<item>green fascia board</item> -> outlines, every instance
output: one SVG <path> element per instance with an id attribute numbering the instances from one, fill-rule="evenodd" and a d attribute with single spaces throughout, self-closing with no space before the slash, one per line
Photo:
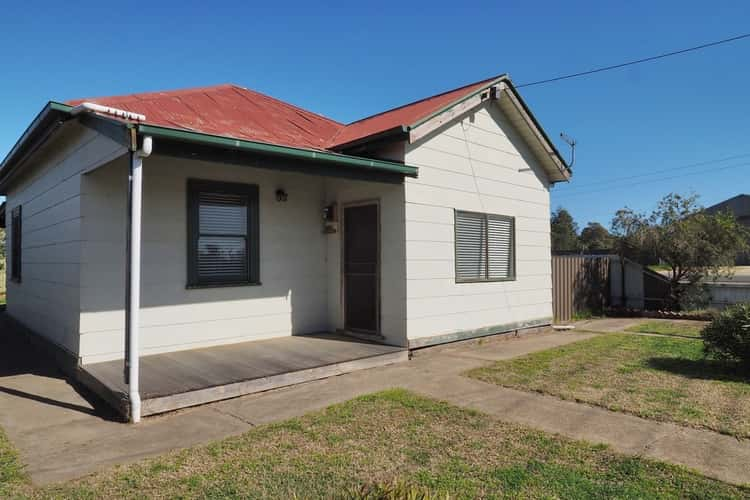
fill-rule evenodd
<path id="1" fill-rule="evenodd" d="M 281 156 L 300 160 L 330 163 L 348 167 L 360 168 L 397 173 L 413 177 L 417 177 L 418 171 L 417 167 L 391 162 L 358 157 L 331 152 L 311 150 L 238 139 L 230 137 L 142 124 L 137 124 L 137 130 L 139 134 L 206 145 L 253 152 L 261 154 Z"/>
<path id="2" fill-rule="evenodd" d="M 50 101 L 49 104 L 50 109 L 57 111 L 59 111 L 69 113 L 73 108 L 74 107 L 66 104 L 53 101 Z"/>

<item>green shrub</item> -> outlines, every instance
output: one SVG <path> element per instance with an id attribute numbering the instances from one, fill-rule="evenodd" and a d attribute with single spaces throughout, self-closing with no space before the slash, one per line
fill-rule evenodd
<path id="1" fill-rule="evenodd" d="M 724 310 L 704 328 L 701 334 L 704 341 L 704 349 L 706 354 L 720 359 L 736 361 L 740 362 L 745 369 L 750 368 L 750 304 L 746 303 L 728 307 Z"/>
<path id="2" fill-rule="evenodd" d="M 679 311 L 686 311 L 706 309 L 710 305 L 711 299 L 710 291 L 706 285 L 698 283 L 699 284 L 686 285 L 679 299 Z"/>

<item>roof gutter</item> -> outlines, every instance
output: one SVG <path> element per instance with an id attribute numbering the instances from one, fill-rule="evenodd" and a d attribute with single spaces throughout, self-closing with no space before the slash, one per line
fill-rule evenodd
<path id="1" fill-rule="evenodd" d="M 274 156 L 278 156 L 298 160 L 328 163 L 345 167 L 396 173 L 412 177 L 416 177 L 418 173 L 417 167 L 387 161 L 364 158 L 324 151 L 317 151 L 245 140 L 196 132 L 142 124 L 137 124 L 138 133 L 154 137 L 218 147 Z"/>

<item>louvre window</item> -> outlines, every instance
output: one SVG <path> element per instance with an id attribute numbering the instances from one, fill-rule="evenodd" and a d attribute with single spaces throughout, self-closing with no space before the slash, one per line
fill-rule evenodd
<path id="1" fill-rule="evenodd" d="M 188 286 L 215 286 L 237 284 L 257 284 L 259 280 L 258 205 L 258 188 L 254 185 L 224 183 L 190 180 L 189 185 L 189 233 Z"/>
<path id="2" fill-rule="evenodd" d="M 513 217 L 491 214 L 461 211 L 456 210 L 455 215 L 455 258 L 456 282 L 501 281 L 515 279 L 515 226 Z"/>
<path id="3" fill-rule="evenodd" d="M 21 206 L 16 206 L 11 213 L 11 263 L 10 261 L 11 280 L 18 283 L 21 283 L 22 259 L 22 210 Z"/>

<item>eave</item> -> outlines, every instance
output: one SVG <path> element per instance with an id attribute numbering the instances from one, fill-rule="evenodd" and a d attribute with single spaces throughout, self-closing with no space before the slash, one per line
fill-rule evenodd
<path id="1" fill-rule="evenodd" d="M 68 116 L 71 107 L 53 102 L 49 102 L 37 115 L 14 145 L 0 164 L 0 192 L 5 192 L 9 178 L 14 174 L 17 167 L 23 164 L 24 160 L 30 156 L 47 141 L 57 128 Z"/>
<path id="2" fill-rule="evenodd" d="M 295 160 L 320 162 L 368 171 L 394 173 L 412 177 L 416 177 L 418 173 L 417 167 L 410 166 L 399 163 L 359 157 L 332 152 L 305 149 L 246 140 L 242 140 L 231 137 L 214 135 L 184 130 L 141 124 L 136 125 L 139 134 L 160 138 L 226 149 L 256 153 L 261 155 L 282 157 Z"/>
<path id="3" fill-rule="evenodd" d="M 356 177 L 365 180 L 370 174 L 374 180 L 381 180 L 385 176 L 392 180 L 397 176 L 417 177 L 418 168 L 395 162 L 366 158 L 329 151 L 307 149 L 260 142 L 173 128 L 123 121 L 106 116 L 88 113 L 75 116 L 71 115 L 72 106 L 55 102 L 49 102 L 31 123 L 0 165 L 0 192 L 5 192 L 11 178 L 31 155 L 52 135 L 59 125 L 70 119 L 79 119 L 101 132 L 122 142 L 127 139 L 127 129 L 135 129 L 139 135 L 148 135 L 175 143 L 188 143 L 205 148 L 225 151 L 229 153 L 238 152 L 248 155 L 256 154 L 260 156 L 294 160 L 306 166 L 312 163 L 325 167 L 321 170 L 335 176 L 338 169 L 345 175 L 349 170 L 354 171 Z M 305 168 L 299 168 L 298 171 L 304 172 Z"/>
<path id="4" fill-rule="evenodd" d="M 551 183 L 568 181 L 573 173 L 542 127 L 511 82 L 506 74 L 490 82 L 485 86 L 449 104 L 414 123 L 408 126 L 410 144 L 417 142 L 451 121 L 471 111 L 486 102 L 495 101 L 519 131 L 545 169 Z"/>
<path id="5" fill-rule="evenodd" d="M 530 136 L 532 145 L 535 140 L 544 153 L 538 155 L 540 160 L 550 173 L 551 182 L 567 182 L 572 177 L 572 170 L 548 136 L 545 131 L 509 79 L 499 83 L 498 91 L 504 94 L 505 98 L 498 96 L 500 107 L 507 110 L 504 106 L 509 103 L 516 112 L 520 122 L 528 129 L 521 132 Z"/>
<path id="6" fill-rule="evenodd" d="M 544 168 L 551 183 L 568 181 L 572 174 L 571 169 L 513 85 L 508 75 L 504 74 L 488 82 L 483 86 L 468 93 L 412 123 L 404 123 L 383 131 L 335 146 L 338 151 L 351 150 L 382 141 L 401 140 L 413 144 L 423 139 L 453 120 L 490 101 L 497 101 L 502 109 L 509 115 L 523 137 L 529 144 Z"/>

